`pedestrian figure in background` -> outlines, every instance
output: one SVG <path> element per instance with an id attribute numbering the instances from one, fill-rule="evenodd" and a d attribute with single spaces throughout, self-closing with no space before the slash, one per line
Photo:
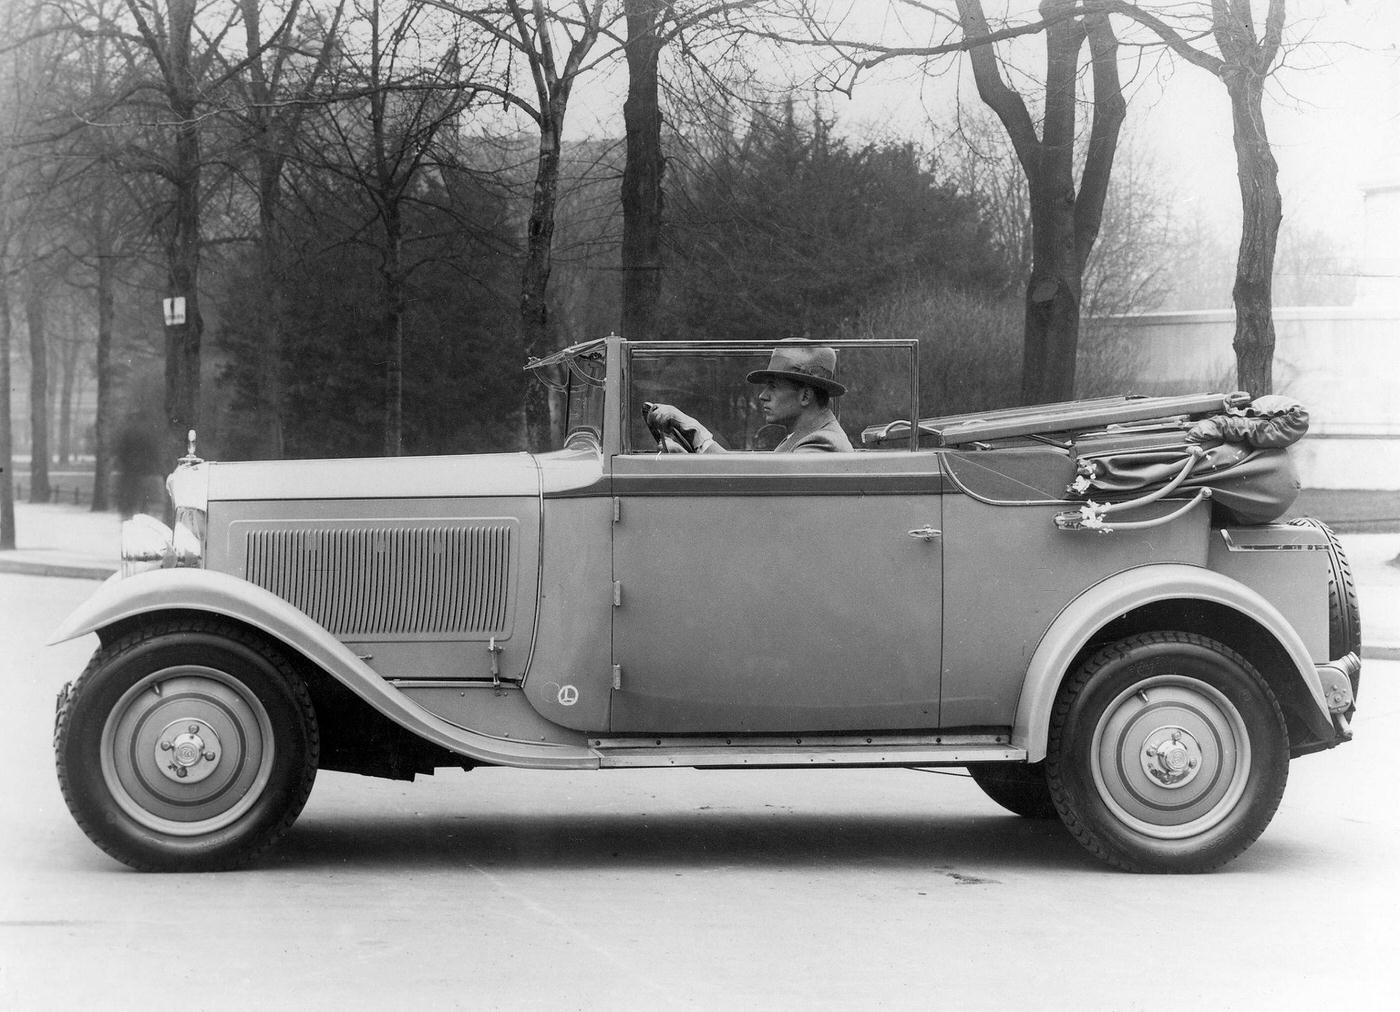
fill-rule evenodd
<path id="1" fill-rule="evenodd" d="M 131 417 L 124 422 L 114 443 L 113 454 L 116 471 L 116 503 L 123 520 L 139 513 L 146 513 L 159 516 L 164 512 L 165 504 L 159 442 L 156 427 L 140 417 Z"/>

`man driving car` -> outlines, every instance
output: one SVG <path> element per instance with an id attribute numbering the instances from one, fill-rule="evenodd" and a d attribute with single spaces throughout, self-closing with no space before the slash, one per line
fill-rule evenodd
<path id="1" fill-rule="evenodd" d="M 774 348 L 767 368 L 749 372 L 747 382 L 763 386 L 757 400 L 766 422 L 779 425 L 788 430 L 784 439 L 774 448 L 774 452 L 828 452 L 853 450 L 852 445 L 831 407 L 831 399 L 845 394 L 846 387 L 835 380 L 836 350 L 802 339 L 787 339 Z M 689 452 L 705 453 L 726 452 L 701 423 L 669 404 L 645 404 L 644 413 L 648 426 L 664 444 L 668 440 Z"/>

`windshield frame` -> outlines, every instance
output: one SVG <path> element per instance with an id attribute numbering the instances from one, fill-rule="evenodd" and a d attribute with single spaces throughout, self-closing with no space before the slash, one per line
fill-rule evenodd
<path id="1" fill-rule="evenodd" d="M 564 431 L 559 436 L 559 449 L 577 449 L 581 443 L 601 452 L 608 424 L 608 406 L 611 400 L 608 390 L 610 338 L 603 338 L 570 346 L 543 358 L 530 358 L 525 369 L 549 391 L 563 396 Z"/>

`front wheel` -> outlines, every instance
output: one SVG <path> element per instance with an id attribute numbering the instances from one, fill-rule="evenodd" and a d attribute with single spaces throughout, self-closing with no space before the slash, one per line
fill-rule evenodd
<path id="1" fill-rule="evenodd" d="M 55 733 L 57 775 L 67 806 L 85 833 L 108 854 L 138 870 L 181 871 L 225 869 L 245 863 L 272 844 L 295 820 L 310 793 L 317 767 L 319 743 L 315 712 L 303 680 L 276 650 L 247 632 L 213 622 L 196 620 L 147 626 L 102 646 L 78 680 L 60 697 Z"/>
<path id="2" fill-rule="evenodd" d="M 1217 641 L 1182 632 L 1155 632 L 1118 642 L 1091 656 L 1063 687 L 1052 715 L 1046 771 L 1050 792 L 1065 824 L 1083 845 L 1106 862 L 1127 870 L 1149 872 L 1203 872 L 1219 867 L 1243 852 L 1265 830 L 1280 802 L 1287 779 L 1289 751 L 1287 731 L 1278 702 L 1268 684 L 1244 658 Z"/>

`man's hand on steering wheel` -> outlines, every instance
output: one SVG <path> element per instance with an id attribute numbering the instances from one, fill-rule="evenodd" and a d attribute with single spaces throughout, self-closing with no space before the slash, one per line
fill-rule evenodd
<path id="1" fill-rule="evenodd" d="M 703 452 L 707 444 L 713 442 L 712 434 L 696 420 L 669 404 L 645 402 L 642 406 L 643 417 L 661 452 Z"/>

